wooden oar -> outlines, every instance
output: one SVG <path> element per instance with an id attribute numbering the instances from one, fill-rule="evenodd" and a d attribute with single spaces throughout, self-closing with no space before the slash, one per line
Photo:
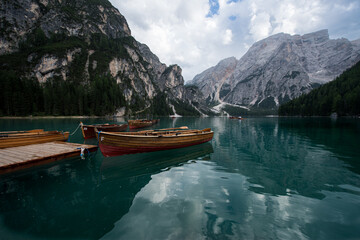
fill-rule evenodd
<path id="1" fill-rule="evenodd" d="M 211 130 L 211 128 L 206 128 L 201 130 L 195 129 L 185 129 L 182 131 L 173 131 L 165 132 L 166 135 L 168 133 L 173 134 L 188 134 L 195 133 L 210 132 Z M 150 132 L 148 133 L 155 134 L 163 134 L 163 132 L 159 132 L 153 131 L 154 132 Z"/>
<path id="2" fill-rule="evenodd" d="M 0 134 L 11 134 L 26 133 L 35 133 L 44 132 L 44 130 L 42 129 L 33 129 L 33 130 L 17 131 L 8 131 L 0 132 Z"/>
<path id="3" fill-rule="evenodd" d="M 137 131 L 137 133 L 144 133 L 149 132 L 160 131 L 175 130 L 186 130 L 189 128 L 186 126 L 181 126 L 183 127 L 171 128 L 159 129 L 155 129 L 147 130 Z"/>
<path id="4" fill-rule="evenodd" d="M 173 129 L 183 129 L 179 131 L 168 131 L 146 130 L 135 132 L 116 132 L 118 133 L 112 132 L 111 134 L 127 135 L 138 136 L 169 136 L 176 135 L 176 136 L 180 135 L 196 134 L 200 133 L 209 132 L 211 131 L 211 128 L 206 128 L 201 130 L 193 129 L 187 129 L 187 127 L 183 127 L 179 128 L 170 128 Z M 159 129 L 162 130 L 168 130 L 166 129 Z"/>
<path id="5" fill-rule="evenodd" d="M 183 127 L 172 128 L 160 129 L 156 129 L 153 131 L 160 131 L 173 130 L 188 129 L 188 127 L 187 126 L 181 126 Z"/>
<path id="6" fill-rule="evenodd" d="M 191 129 L 187 131 L 186 130 L 182 131 L 179 131 L 178 135 L 179 134 L 188 134 L 197 133 L 210 132 L 211 130 L 211 128 L 206 128 L 201 130 L 195 129 Z"/>

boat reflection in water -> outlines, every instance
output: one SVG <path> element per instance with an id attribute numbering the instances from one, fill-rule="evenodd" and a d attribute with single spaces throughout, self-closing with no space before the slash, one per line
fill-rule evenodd
<path id="1" fill-rule="evenodd" d="M 161 172 L 165 170 L 185 164 L 189 161 L 204 160 L 210 160 L 210 153 L 213 153 L 213 148 L 210 142 L 189 147 L 185 153 L 183 149 L 176 149 L 150 153 L 146 153 L 105 158 L 102 163 L 101 170 L 102 181 L 106 181 L 110 178 L 115 179 L 129 177 L 134 178 L 133 182 L 137 176 L 149 175 L 149 181 L 151 176 L 152 175 Z"/>
<path id="2" fill-rule="evenodd" d="M 25 171 L 17 175 L 10 175 L 3 177 L 0 181 L 0 215 L 1 219 L 0 223 L 1 235 L 2 239 L 38 239 L 44 236 L 48 239 L 54 238 L 63 239 L 99 239 L 113 229 L 115 223 L 127 213 L 137 193 L 150 182 L 153 176 L 167 170 L 200 160 L 210 160 L 210 155 L 214 150 L 209 142 L 204 144 L 188 147 L 186 152 L 182 149 L 177 149 L 159 152 L 105 158 L 101 157 L 99 150 L 95 157 L 89 161 L 74 159 L 45 167 L 43 166 L 31 171 Z"/>

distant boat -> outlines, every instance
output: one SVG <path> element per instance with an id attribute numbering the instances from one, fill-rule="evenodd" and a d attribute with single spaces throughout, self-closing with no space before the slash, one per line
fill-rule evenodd
<path id="1" fill-rule="evenodd" d="M 42 129 L 34 129 L 36 130 L 20 131 L 14 131 L 0 132 L 0 149 L 4 148 L 21 146 L 33 144 L 49 142 L 56 141 L 67 141 L 67 140 L 69 136 L 69 132 L 55 131 L 45 131 Z"/>
<path id="2" fill-rule="evenodd" d="M 238 120 L 244 119 L 240 116 L 236 117 L 237 116 L 231 116 L 228 118 L 233 119 L 240 119 Z"/>
<path id="3" fill-rule="evenodd" d="M 132 129 L 142 128 L 151 126 L 159 122 L 161 120 L 157 119 L 150 120 L 144 119 L 138 119 L 136 120 L 128 120 L 129 128 Z"/>
<path id="4" fill-rule="evenodd" d="M 97 131 L 116 132 L 123 131 L 127 129 L 128 125 L 126 124 L 120 124 L 122 125 L 114 124 L 102 124 L 84 125 L 81 121 L 80 123 L 84 139 L 94 138 L 96 136 L 95 129 L 96 128 L 99 130 Z"/>
<path id="5" fill-rule="evenodd" d="M 105 157 L 116 156 L 127 154 L 131 154 L 164 150 L 186 147 L 203 143 L 210 141 L 213 137 L 213 131 L 209 128 L 201 130 L 175 130 L 169 129 L 153 130 L 134 132 L 98 132 L 99 136 L 99 146 L 102 153 Z"/>

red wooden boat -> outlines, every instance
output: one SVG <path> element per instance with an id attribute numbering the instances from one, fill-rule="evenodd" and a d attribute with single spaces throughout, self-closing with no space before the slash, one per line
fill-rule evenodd
<path id="1" fill-rule="evenodd" d="M 132 129 L 142 128 L 151 126 L 159 122 L 161 120 L 157 119 L 150 120 L 142 119 L 138 119 L 136 120 L 128 120 L 129 128 Z"/>
<path id="2" fill-rule="evenodd" d="M 114 132 L 118 132 L 126 130 L 128 126 L 127 124 L 120 124 L 122 125 L 114 124 L 100 124 L 88 125 L 84 125 L 81 121 L 80 123 L 84 139 L 87 139 L 96 137 L 95 128 L 99 129 L 97 130 L 99 131 Z"/>
<path id="3" fill-rule="evenodd" d="M 231 119 L 240 119 L 238 120 L 244 119 L 240 116 L 238 117 L 232 116 L 228 117 Z"/>
<path id="4" fill-rule="evenodd" d="M 97 132 L 99 135 L 99 146 L 102 153 L 105 157 L 139 153 L 181 148 L 208 142 L 213 138 L 213 131 L 209 128 L 201 130 L 178 130 L 156 131 L 152 130 L 136 132 Z"/>

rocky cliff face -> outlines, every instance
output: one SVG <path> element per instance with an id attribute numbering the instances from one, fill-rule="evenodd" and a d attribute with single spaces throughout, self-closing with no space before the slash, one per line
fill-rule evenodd
<path id="1" fill-rule="evenodd" d="M 64 0 L 14 0 L 10 1 L 6 0 L 0 6 L 0 11 L 2 16 L 1 23 L 1 27 L 6 34 L 1 36 L 0 41 L 1 41 L 0 50 L 1 54 L 17 51 L 20 42 L 24 40 L 35 28 L 40 27 L 44 32 L 48 38 L 53 34 L 63 34 L 70 36 L 88 37 L 94 33 L 102 33 L 112 38 L 118 38 L 132 35 L 131 34 L 129 27 L 123 15 L 106 0 L 102 0 L 86 1 L 82 0 L 78 1 Z"/>
<path id="2" fill-rule="evenodd" d="M 42 84 L 55 79 L 71 82 L 76 81 L 85 86 L 91 84 L 97 77 L 108 75 L 115 79 L 127 102 L 127 112 L 120 108 L 122 113 L 131 114 L 140 113 L 150 107 L 153 99 L 158 93 L 163 92 L 167 93 L 166 101 L 172 100 L 182 102 L 187 101 L 184 97 L 185 88 L 180 66 L 175 65 L 167 66 L 160 62 L 157 56 L 153 54 L 147 46 L 136 41 L 131 35 L 130 29 L 123 15 L 106 0 L 14 0 L 10 1 L 6 0 L 0 5 L 1 21 L 0 51 L 1 59 L 0 63 L 3 68 L 9 71 L 17 71 L 21 77 L 30 79 L 35 78 Z M 18 66 L 6 59 L 16 59 L 22 62 L 24 66 Z M 137 105 L 137 109 L 131 109 L 132 105 Z"/>
<path id="3" fill-rule="evenodd" d="M 237 64 L 237 61 L 235 57 L 231 57 L 221 61 L 214 67 L 212 67 L 200 74 L 195 76 L 193 80 L 189 82 L 189 86 L 193 84 L 199 87 L 208 101 L 220 101 L 224 97 L 220 93 L 222 89 L 226 88 L 226 85 L 228 85 L 228 78 L 231 76 L 235 69 Z"/>
<path id="4" fill-rule="evenodd" d="M 234 58 L 225 59 L 216 66 L 211 68 L 196 76 L 190 83 L 198 86 L 209 101 L 224 102 L 250 107 L 273 108 L 282 103 L 308 92 L 319 85 L 330 81 L 347 69 L 360 60 L 360 46 L 359 41 L 355 41 L 351 42 L 346 39 L 337 39 L 335 40 L 329 39 L 328 30 L 322 30 L 317 32 L 304 35 L 303 36 L 297 35 L 292 36 L 288 34 L 280 33 L 255 43 L 242 58 L 238 61 Z"/>

